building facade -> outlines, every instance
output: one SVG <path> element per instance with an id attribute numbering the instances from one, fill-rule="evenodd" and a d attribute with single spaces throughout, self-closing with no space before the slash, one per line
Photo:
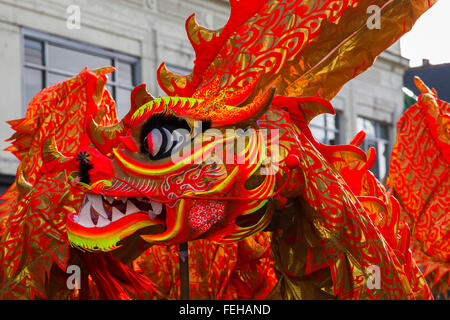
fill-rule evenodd
<path id="1" fill-rule="evenodd" d="M 223 0 L 15 0 L 0 0 L 0 100 L 0 150 L 8 146 L 4 140 L 14 134 L 5 121 L 24 117 L 28 101 L 43 88 L 78 73 L 85 67 L 94 68 L 112 64 L 117 70 L 110 79 L 108 88 L 117 101 L 119 115 L 125 115 L 129 106 L 129 95 L 133 87 L 140 83 L 145 83 L 154 96 L 164 95 L 156 80 L 156 69 L 165 61 L 169 69 L 181 74 L 190 72 L 195 56 L 185 33 L 184 22 L 194 12 L 200 24 L 211 29 L 221 28 L 227 21 L 229 13 L 228 1 Z M 408 67 L 408 60 L 400 56 L 400 44 L 396 44 L 380 56 L 372 68 L 347 84 L 332 101 L 338 116 L 324 116 L 316 119 L 310 126 L 317 139 L 330 144 L 348 143 L 358 131 L 364 129 L 368 134 L 364 147 L 375 146 L 380 154 L 374 171 L 382 180 L 387 172 L 388 157 L 395 137 L 395 124 L 403 109 L 402 83 L 404 70 Z M 11 153 L 0 151 L 0 194 L 13 179 L 18 163 Z"/>

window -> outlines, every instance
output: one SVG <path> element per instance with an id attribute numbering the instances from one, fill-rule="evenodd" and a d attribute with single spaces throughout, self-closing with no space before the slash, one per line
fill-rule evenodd
<path id="1" fill-rule="evenodd" d="M 23 84 L 24 88 L 23 97 L 24 110 L 35 95 L 42 89 L 71 77 L 82 71 L 85 67 L 92 69 L 107 66 L 114 66 L 116 70 L 109 78 L 107 89 L 111 93 L 117 104 L 118 114 L 119 118 L 123 117 L 128 111 L 130 106 L 130 96 L 132 89 L 139 83 L 139 62 L 138 58 L 123 54 L 118 53 L 82 43 L 76 42 L 30 30 L 24 30 L 23 35 L 23 43 L 24 51 L 23 62 Z"/>
<path id="2" fill-rule="evenodd" d="M 357 123 L 358 131 L 364 130 L 366 133 L 366 138 L 361 146 L 363 150 L 367 152 L 367 150 L 371 147 L 376 149 L 377 156 L 374 165 L 371 170 L 374 174 L 380 181 L 384 183 L 385 181 L 388 169 L 389 153 L 389 125 L 384 123 L 367 119 L 358 116 Z"/>
<path id="3" fill-rule="evenodd" d="M 326 114 L 322 114 L 312 119 L 309 125 L 312 133 L 316 140 L 324 144 L 331 145 L 338 145 L 340 142 L 340 123 L 339 125 L 340 118 L 340 114 L 336 112 L 336 115 Z"/>

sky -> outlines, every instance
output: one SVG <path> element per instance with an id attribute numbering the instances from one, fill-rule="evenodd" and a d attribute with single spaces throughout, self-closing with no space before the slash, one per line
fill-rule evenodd
<path id="1" fill-rule="evenodd" d="M 435 5 L 419 18 L 409 33 L 408 33 L 401 38 L 401 45 L 402 55 L 410 60 L 410 67 L 419 66 L 422 64 L 422 59 L 429 59 L 431 64 L 450 63 L 450 0 L 439 0 Z"/>

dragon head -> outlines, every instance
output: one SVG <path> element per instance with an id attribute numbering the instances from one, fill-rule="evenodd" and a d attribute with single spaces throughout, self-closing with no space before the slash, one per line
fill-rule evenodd
<path id="1" fill-rule="evenodd" d="M 78 213 L 69 215 L 67 227 L 70 243 L 89 250 L 107 251 L 116 248 L 122 239 L 137 232 L 147 242 L 160 244 L 179 243 L 200 238 L 211 239 L 220 243 L 236 242 L 262 230 L 269 224 L 273 209 L 271 200 L 276 194 L 276 187 L 280 177 L 276 162 L 279 157 L 277 132 L 258 122 L 272 101 L 274 90 L 253 94 L 254 82 L 235 92 L 217 92 L 217 83 L 213 82 L 207 89 L 190 98 L 174 97 L 153 98 L 143 85 L 136 87 L 132 94 L 130 111 L 121 122 L 109 127 L 99 126 L 93 119 L 87 122 L 87 130 L 91 143 L 77 151 L 76 156 L 68 159 L 65 164 L 73 169 L 69 175 L 72 187 L 84 192 L 84 199 Z"/>

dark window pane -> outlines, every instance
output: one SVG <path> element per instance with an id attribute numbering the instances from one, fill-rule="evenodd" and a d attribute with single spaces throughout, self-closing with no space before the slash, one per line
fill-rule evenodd
<path id="1" fill-rule="evenodd" d="M 379 137 L 386 140 L 389 140 L 388 126 L 384 124 L 379 124 L 378 129 L 379 127 Z"/>
<path id="2" fill-rule="evenodd" d="M 65 76 L 57 74 L 52 73 L 48 73 L 47 86 L 51 86 L 52 85 L 63 81 L 71 77 L 69 76 Z"/>
<path id="3" fill-rule="evenodd" d="M 121 119 L 127 114 L 130 109 L 130 104 L 131 90 L 119 88 L 116 88 L 116 96 L 117 114 L 119 119 Z"/>
<path id="4" fill-rule="evenodd" d="M 120 85 L 125 86 L 133 86 L 133 77 L 134 79 L 133 72 L 133 64 L 120 61 L 119 61 L 117 66 L 116 67 L 118 75 Z"/>
<path id="5" fill-rule="evenodd" d="M 26 107 L 35 95 L 44 88 L 43 73 L 43 71 L 35 69 L 29 68 L 24 68 L 24 82 L 25 90 L 24 101 L 23 103 L 25 107 Z"/>
<path id="6" fill-rule="evenodd" d="M 109 58 L 96 56 L 91 54 L 80 52 L 74 50 L 51 45 L 50 44 L 48 48 L 49 56 L 49 67 L 68 72 L 72 74 L 77 74 L 83 70 L 86 66 L 89 69 L 93 69 L 106 66 L 111 66 L 113 61 Z"/>
<path id="7" fill-rule="evenodd" d="M 43 43 L 38 41 L 27 39 L 25 39 L 25 62 L 40 65 L 44 65 Z"/>

